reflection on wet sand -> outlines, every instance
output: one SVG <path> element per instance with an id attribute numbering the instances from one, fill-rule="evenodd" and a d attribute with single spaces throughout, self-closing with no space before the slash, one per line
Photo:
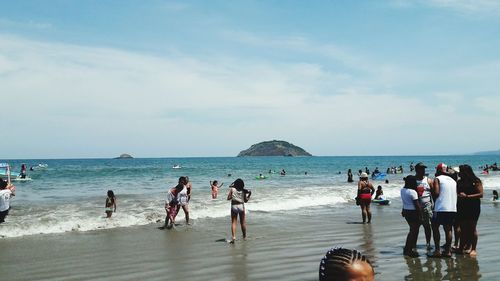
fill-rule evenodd
<path id="1" fill-rule="evenodd" d="M 405 280 L 459 280 L 476 281 L 480 279 L 481 275 L 479 271 L 479 265 L 477 259 L 468 257 L 458 256 L 451 258 L 429 258 L 425 257 L 421 258 L 413 258 L 405 257 L 405 260 L 408 267 L 409 274 L 405 276 Z M 426 261 L 423 264 L 422 261 Z"/>

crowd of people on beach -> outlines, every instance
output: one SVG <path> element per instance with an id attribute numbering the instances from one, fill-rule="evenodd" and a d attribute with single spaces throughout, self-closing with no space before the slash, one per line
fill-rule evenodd
<path id="1" fill-rule="evenodd" d="M 427 177 L 426 166 L 421 162 L 412 167 L 416 174 L 405 176 L 404 181 L 404 187 L 400 190 L 403 206 L 401 214 L 408 223 L 409 231 L 403 252 L 405 256 L 415 257 L 419 256 L 416 247 L 420 226 L 423 226 L 426 240 L 426 247 L 428 251 L 432 250 L 431 237 L 434 241 L 434 252 L 427 254 L 432 257 L 450 257 L 453 253 L 477 256 L 476 248 L 478 239 L 477 224 L 480 214 L 480 200 L 483 196 L 483 186 L 481 180 L 475 175 L 471 166 L 466 164 L 452 168 L 443 163 L 437 164 L 434 179 Z M 357 190 L 356 204 L 360 206 L 361 210 L 363 223 L 370 223 L 372 219 L 370 208 L 372 197 L 375 192 L 373 185 L 369 180 L 367 172 L 360 172 Z M 444 231 L 445 244 L 441 247 L 441 240 L 440 229 L 441 225 Z M 375 198 L 379 198 L 383 192 L 380 185 Z M 498 193 L 494 192 L 494 198 L 498 198 Z M 452 245 L 453 233 L 455 237 L 454 244 Z"/>

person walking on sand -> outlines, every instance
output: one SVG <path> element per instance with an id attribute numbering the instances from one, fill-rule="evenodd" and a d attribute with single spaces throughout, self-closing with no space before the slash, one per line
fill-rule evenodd
<path id="1" fill-rule="evenodd" d="M 368 178 L 368 174 L 362 171 L 358 185 L 357 196 L 359 197 L 360 205 L 362 216 L 363 223 L 368 222 L 366 223 L 371 223 L 372 213 L 371 215 L 370 207 L 372 196 L 375 191 L 373 184 L 369 182 Z"/>
<path id="2" fill-rule="evenodd" d="M 433 215 L 433 203 L 431 191 L 431 186 L 433 185 L 433 181 L 426 176 L 425 170 L 427 167 L 421 161 L 415 165 L 415 175 L 417 182 L 417 186 L 416 190 L 419 197 L 419 202 L 421 207 L 422 217 L 422 225 L 424 229 L 426 241 L 426 245 L 427 251 L 431 249 L 431 244 L 432 231 L 431 222 Z"/>
<path id="3" fill-rule="evenodd" d="M 348 176 L 347 181 L 347 182 L 352 183 L 353 181 L 353 175 L 351 169 L 348 169 L 347 176 Z"/>
<path id="4" fill-rule="evenodd" d="M 422 214 L 418 196 L 416 189 L 417 189 L 417 181 L 415 176 L 410 175 L 404 178 L 405 184 L 401 191 L 401 197 L 403 204 L 402 215 L 408 223 L 410 229 L 406 239 L 405 247 L 403 252 L 405 256 L 416 257 L 420 256 L 416 250 L 416 245 L 418 238 L 419 230 L 422 218 Z"/>
<path id="5" fill-rule="evenodd" d="M 214 182 L 210 181 L 210 183 L 212 194 L 212 199 L 216 199 L 218 195 L 218 189 L 223 186 L 223 184 L 222 182 L 219 186 L 217 180 L 212 181 Z"/>
<path id="6" fill-rule="evenodd" d="M 107 197 L 105 203 L 105 209 L 106 217 L 110 219 L 114 211 L 115 213 L 116 211 L 116 206 L 117 208 L 116 202 L 116 198 L 113 191 L 112 190 L 108 190 L 107 193 Z"/>
<path id="7" fill-rule="evenodd" d="M 434 179 L 431 191 L 435 204 L 432 222 L 432 229 L 435 249 L 431 257 L 451 257 L 452 229 L 455 222 L 457 207 L 457 183 L 451 178 L 447 172 L 447 165 L 443 163 L 439 163 L 436 168 L 435 179 Z M 444 253 L 441 252 L 440 243 L 440 234 L 439 227 L 443 225 L 446 242 L 444 246 Z"/>
<path id="8" fill-rule="evenodd" d="M 239 216 L 242 234 L 243 234 L 243 239 L 246 239 L 246 228 L 245 207 L 244 203 L 248 202 L 251 195 L 251 191 L 244 188 L 244 181 L 238 178 L 230 186 L 228 195 L 226 200 L 231 200 L 231 230 L 232 238 L 230 242 L 234 244 L 236 237 L 236 228 L 238 216 Z"/>
<path id="9" fill-rule="evenodd" d="M 480 200 L 483 196 L 483 186 L 481 181 L 474 173 L 471 166 L 465 164 L 459 166 L 459 176 L 460 178 L 457 184 L 458 199 L 457 206 L 457 222 L 459 223 L 461 231 L 460 244 L 459 248 L 457 249 L 457 253 L 469 254 L 471 256 L 477 256 L 476 248 L 478 239 L 477 224 L 481 210 L 480 204 L 481 204 Z"/>
<path id="10" fill-rule="evenodd" d="M 175 219 L 178 213 L 179 209 L 179 203 L 178 196 L 181 191 L 185 189 L 186 179 L 185 177 L 180 177 L 176 186 L 169 189 L 165 203 L 166 217 L 164 226 L 160 229 L 168 229 L 172 228 L 175 222 Z"/>

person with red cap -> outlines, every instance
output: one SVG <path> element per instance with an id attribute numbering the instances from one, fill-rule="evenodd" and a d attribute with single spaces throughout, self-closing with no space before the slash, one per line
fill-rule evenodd
<path id="1" fill-rule="evenodd" d="M 435 257 L 451 257 L 452 229 L 455 221 L 457 209 L 457 183 L 447 172 L 447 165 L 443 163 L 439 163 L 436 168 L 435 179 L 434 179 L 431 191 L 435 203 L 432 221 L 432 229 L 435 247 L 434 253 L 430 256 Z M 440 237 L 439 226 L 443 225 L 446 242 L 444 246 L 444 252 L 441 254 L 440 243 Z"/>

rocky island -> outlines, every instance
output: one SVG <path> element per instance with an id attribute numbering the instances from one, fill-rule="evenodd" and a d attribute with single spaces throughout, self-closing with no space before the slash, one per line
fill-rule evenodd
<path id="1" fill-rule="evenodd" d="M 131 155 L 127 154 L 122 154 L 118 157 L 114 158 L 115 159 L 132 159 L 133 157 Z"/>
<path id="2" fill-rule="evenodd" d="M 245 150 L 241 151 L 238 155 L 238 157 L 253 156 L 313 156 L 303 149 L 288 142 L 276 140 L 267 141 L 252 145 L 251 147 Z"/>

